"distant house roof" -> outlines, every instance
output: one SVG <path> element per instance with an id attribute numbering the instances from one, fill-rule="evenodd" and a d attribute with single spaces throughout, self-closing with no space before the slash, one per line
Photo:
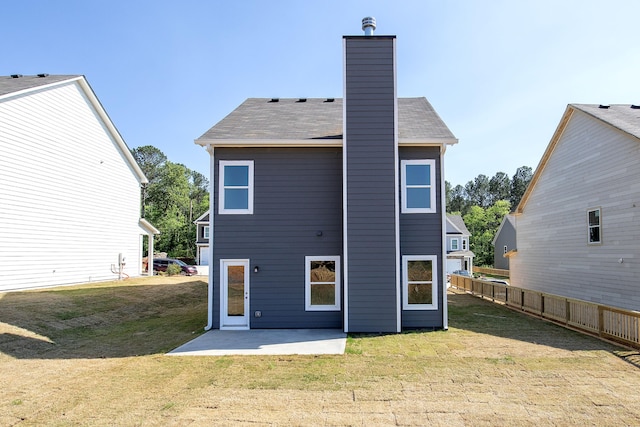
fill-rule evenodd
<path id="1" fill-rule="evenodd" d="M 454 228 L 447 227 L 447 234 L 456 234 L 471 235 L 464 222 L 461 216 L 456 214 L 447 214 L 447 222 Z"/>
<path id="2" fill-rule="evenodd" d="M 194 224 L 208 224 L 209 222 L 209 210 L 208 210 L 205 212 L 194 221 Z"/>
<path id="3" fill-rule="evenodd" d="M 9 76 L 0 76 L 0 102 L 7 101 L 14 97 L 18 97 L 51 87 L 73 83 L 77 83 L 101 120 L 107 130 L 121 151 L 123 156 L 128 163 L 141 184 L 149 183 L 143 172 L 135 160 L 124 140 L 104 109 L 84 76 L 80 75 L 55 75 L 41 74 L 34 76 L 13 75 Z"/>
<path id="4" fill-rule="evenodd" d="M 601 105 L 595 104 L 569 104 L 566 109 L 557 128 L 550 141 L 520 202 L 515 211 L 517 214 L 522 213 L 530 195 L 546 165 L 569 121 L 575 111 L 580 111 L 635 138 L 640 140 L 640 106 L 636 105 L 624 104 Z"/>
<path id="5" fill-rule="evenodd" d="M 279 99 L 259 98 L 249 98 L 195 141 L 201 145 L 266 145 L 341 145 L 343 136 L 343 100 L 339 98 L 283 98 Z M 399 143 L 412 144 L 454 144 L 458 141 L 425 98 L 398 98 L 398 133 Z"/>
<path id="6" fill-rule="evenodd" d="M 497 240 L 502 230 L 506 223 L 510 224 L 513 229 L 515 230 L 516 226 L 515 217 L 516 216 L 512 214 L 508 214 L 503 217 L 503 219 L 499 227 L 496 232 L 493 240 L 492 241 L 492 245 L 496 246 L 495 245 Z"/>

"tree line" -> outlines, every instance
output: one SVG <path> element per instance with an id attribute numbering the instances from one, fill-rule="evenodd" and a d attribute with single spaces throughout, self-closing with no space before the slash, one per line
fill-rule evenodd
<path id="1" fill-rule="evenodd" d="M 491 178 L 481 174 L 463 186 L 458 184 L 453 188 L 449 182 L 445 182 L 446 191 L 447 213 L 460 214 L 471 234 L 470 239 L 470 248 L 474 253 L 474 264 L 479 266 L 488 265 L 493 265 L 493 258 L 494 250 L 492 242 L 504 216 L 517 207 L 533 176 L 532 167 L 522 166 L 517 169 L 515 174 L 510 178 L 505 172 L 498 172 Z"/>
<path id="2" fill-rule="evenodd" d="M 170 257 L 195 258 L 196 225 L 192 222 L 207 211 L 209 207 L 208 179 L 204 175 L 192 170 L 181 164 L 171 162 L 163 152 L 155 147 L 149 145 L 131 149 L 131 153 L 146 176 L 149 182 L 143 189 L 142 202 L 143 216 L 156 227 L 160 230 L 161 234 L 155 237 L 155 252 L 166 252 Z"/>

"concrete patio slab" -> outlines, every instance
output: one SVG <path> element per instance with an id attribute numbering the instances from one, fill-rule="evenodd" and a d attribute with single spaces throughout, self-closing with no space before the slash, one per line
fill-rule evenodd
<path id="1" fill-rule="evenodd" d="M 171 351 L 166 355 L 175 356 L 213 356 L 236 355 L 289 355 L 344 354 L 346 343 L 346 333 L 340 330 L 334 329 L 255 329 L 251 330 L 211 330 L 189 342 Z"/>

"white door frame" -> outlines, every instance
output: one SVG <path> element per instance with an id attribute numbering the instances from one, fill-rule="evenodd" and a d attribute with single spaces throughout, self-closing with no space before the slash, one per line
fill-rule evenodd
<path id="1" fill-rule="evenodd" d="M 249 295 L 249 280 L 250 274 L 249 269 L 250 263 L 250 259 L 220 259 L 220 329 L 246 330 L 250 329 L 249 318 L 250 320 L 249 311 L 250 302 Z M 243 315 L 228 316 L 228 267 L 237 267 L 240 266 L 244 267 L 244 304 Z"/>

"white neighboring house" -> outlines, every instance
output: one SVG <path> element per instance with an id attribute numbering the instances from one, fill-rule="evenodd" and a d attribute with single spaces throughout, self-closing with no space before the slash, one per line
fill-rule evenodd
<path id="1" fill-rule="evenodd" d="M 469 241 L 470 233 L 460 215 L 451 214 L 447 214 L 446 240 L 447 256 L 447 269 L 446 273 L 450 275 L 453 271 L 460 270 L 466 270 L 473 274 L 473 263 L 474 253 L 469 248 Z"/>
<path id="2" fill-rule="evenodd" d="M 119 279 L 142 274 L 143 237 L 148 236 L 151 254 L 153 250 L 153 235 L 160 232 L 140 216 L 141 206 L 141 186 L 148 181 L 83 75 L 40 75 L 36 76 L 0 76 L 0 226 L 0 291 L 24 289 Z"/>
<path id="3" fill-rule="evenodd" d="M 571 104 L 567 108 L 516 210 L 517 230 L 517 250 L 509 257 L 511 284 L 515 286 L 630 310 L 640 310 L 640 105 L 601 105 Z"/>

